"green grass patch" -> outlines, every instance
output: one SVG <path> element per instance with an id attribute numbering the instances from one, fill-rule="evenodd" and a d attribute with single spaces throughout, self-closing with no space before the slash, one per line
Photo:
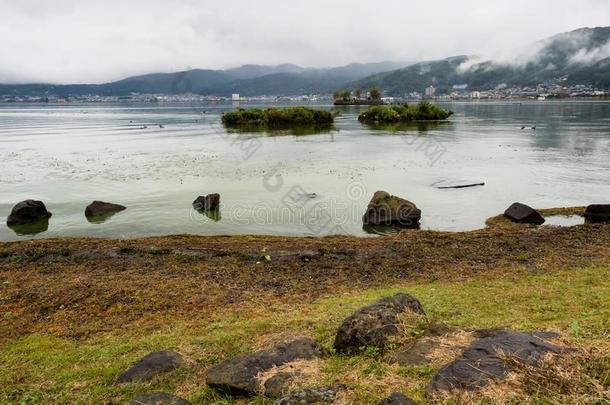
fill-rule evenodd
<path id="1" fill-rule="evenodd" d="M 236 399 L 222 395 L 205 386 L 205 370 L 211 365 L 231 356 L 265 347 L 276 336 L 301 334 L 312 335 L 328 351 L 317 380 L 319 384 L 345 383 L 353 390 L 356 403 L 372 404 L 394 391 L 400 391 L 420 401 L 425 401 L 425 386 L 436 369 L 427 366 L 399 367 L 387 365 L 373 349 L 352 357 L 335 354 L 332 347 L 335 332 L 341 321 L 359 307 L 398 291 L 405 291 L 419 298 L 431 319 L 461 328 L 481 328 L 507 326 L 521 330 L 555 329 L 575 345 L 610 349 L 610 295 L 610 268 L 587 268 L 536 275 L 495 278 L 481 277 L 463 282 L 430 282 L 398 288 L 366 290 L 350 295 L 328 298 L 288 308 L 269 308 L 263 302 L 249 310 L 221 312 L 216 318 L 174 322 L 169 316 L 163 329 L 150 330 L 140 325 L 125 325 L 121 329 L 76 340 L 65 339 L 43 334 L 32 334 L 5 342 L 0 348 L 0 403 L 17 404 L 128 403 L 135 394 L 153 391 L 170 391 L 187 398 L 196 404 L 265 404 L 273 402 L 265 398 Z M 119 386 L 114 383 L 116 376 L 148 352 L 163 349 L 177 350 L 190 360 L 185 367 L 147 382 Z M 607 356 L 591 357 L 582 364 L 583 375 L 606 388 L 610 383 L 610 361 Z M 541 403 L 557 403 L 566 399 L 544 391 L 538 398 Z"/>

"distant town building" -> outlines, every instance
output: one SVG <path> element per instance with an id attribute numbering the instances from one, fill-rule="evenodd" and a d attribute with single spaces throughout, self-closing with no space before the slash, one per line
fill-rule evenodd
<path id="1" fill-rule="evenodd" d="M 436 89 L 432 85 L 426 88 L 425 89 L 425 93 L 424 93 L 426 97 L 434 97 L 435 95 Z"/>
<path id="2" fill-rule="evenodd" d="M 470 93 L 470 97 L 473 99 L 480 99 L 481 97 L 481 93 L 478 91 L 474 91 Z"/>
<path id="3" fill-rule="evenodd" d="M 233 93 L 232 96 L 232 101 L 239 101 L 240 99 L 240 94 L 236 93 Z"/>

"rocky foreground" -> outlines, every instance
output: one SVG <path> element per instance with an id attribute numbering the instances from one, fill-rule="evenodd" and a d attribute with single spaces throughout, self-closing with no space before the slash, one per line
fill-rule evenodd
<path id="1" fill-rule="evenodd" d="M 610 366 L 609 323 L 610 224 L 594 223 L 565 228 L 514 223 L 497 217 L 483 230 L 459 234 L 406 230 L 396 236 L 379 238 L 334 237 L 318 238 L 178 236 L 132 240 L 52 239 L 0 244 L 0 355 L 8 366 L 0 374 L 0 402 L 67 403 L 131 403 L 138 404 L 234 403 L 320 404 L 335 403 L 399 404 L 453 401 L 508 400 L 589 402 L 608 396 Z M 577 374 L 561 371 L 561 364 L 570 364 Z M 522 385 L 500 388 L 519 380 Z M 556 382 L 565 377 L 567 386 Z"/>

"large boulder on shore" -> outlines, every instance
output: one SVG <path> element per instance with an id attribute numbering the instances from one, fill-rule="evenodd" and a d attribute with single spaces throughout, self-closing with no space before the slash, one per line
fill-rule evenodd
<path id="1" fill-rule="evenodd" d="M 173 351 L 157 351 L 146 355 L 127 370 L 120 374 L 117 379 L 117 383 L 124 383 L 149 380 L 159 374 L 173 370 L 182 365 L 184 361 L 181 355 Z"/>
<path id="2" fill-rule="evenodd" d="M 12 210 L 7 219 L 7 226 L 25 225 L 30 224 L 47 219 L 52 215 L 46 208 L 42 201 L 33 200 L 28 200 L 22 201 L 15 205 Z"/>
<path id="3" fill-rule="evenodd" d="M 88 218 L 110 216 L 118 212 L 125 210 L 126 208 L 125 206 L 117 204 L 100 201 L 95 200 L 85 208 L 85 216 Z"/>
<path id="4" fill-rule="evenodd" d="M 141 394 L 135 397 L 130 403 L 130 405 L 190 405 L 190 402 L 182 398 L 172 394 L 163 392 L 155 392 L 149 393 Z"/>
<path id="5" fill-rule="evenodd" d="M 193 206 L 195 210 L 200 211 L 215 211 L 219 209 L 220 200 L 220 196 L 217 192 L 212 194 L 209 194 L 204 196 L 200 196 L 196 198 L 193 202 Z"/>
<path id="6" fill-rule="evenodd" d="M 343 321 L 337 332 L 334 343 L 334 347 L 339 353 L 352 354 L 357 354 L 365 347 L 373 346 L 383 350 L 389 337 L 396 335 L 399 331 L 398 324 L 400 315 L 408 311 L 420 315 L 425 315 L 424 309 L 417 299 L 405 293 L 399 293 L 389 297 L 386 297 L 360 309 Z"/>
<path id="7" fill-rule="evenodd" d="M 610 204 L 593 204 L 588 206 L 587 206 L 584 212 L 584 216 L 587 222 L 610 222 Z"/>
<path id="8" fill-rule="evenodd" d="M 512 369 L 514 362 L 532 366 L 538 365 L 546 353 L 560 353 L 571 350 L 546 342 L 544 338 L 552 337 L 552 333 L 526 333 L 507 330 L 497 330 L 488 335 L 474 342 L 455 360 L 439 369 L 432 379 L 428 387 L 428 392 L 432 394 L 439 391 L 450 391 L 456 389 L 471 391 L 478 390 L 488 385 L 491 380 L 505 378 Z"/>
<path id="9" fill-rule="evenodd" d="M 364 225 L 401 225 L 407 227 L 413 227 L 418 226 L 421 218 L 421 210 L 417 208 L 415 204 L 407 200 L 391 195 L 387 192 L 383 191 L 377 191 L 374 194 L 363 217 L 363 221 Z"/>
<path id="10" fill-rule="evenodd" d="M 537 224 L 541 224 L 545 222 L 544 218 L 540 214 L 539 212 L 532 208 L 527 205 L 517 202 L 515 202 L 509 207 L 504 211 L 504 216 L 514 222 L 523 223 Z"/>
<path id="11" fill-rule="evenodd" d="M 244 355 L 231 358 L 209 368 L 207 374 L 207 384 L 211 387 L 226 392 L 239 395 L 257 395 L 265 391 L 264 381 L 260 378 L 262 373 L 281 366 L 300 360 L 317 360 L 321 355 L 320 349 L 312 339 L 304 337 L 289 342 L 283 343 L 269 349 L 262 350 L 248 355 Z"/>

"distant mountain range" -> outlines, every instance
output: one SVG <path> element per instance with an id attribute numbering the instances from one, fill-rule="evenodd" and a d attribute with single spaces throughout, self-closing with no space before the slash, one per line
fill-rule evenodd
<path id="1" fill-rule="evenodd" d="M 29 96 L 44 96 L 45 94 L 61 96 L 75 96 L 93 94 L 105 96 L 122 96 L 134 93 L 155 94 L 176 94 L 191 93 L 222 96 L 229 96 L 234 92 L 245 96 L 268 95 L 290 95 L 328 93 L 339 86 L 381 72 L 388 71 L 407 66 L 409 62 L 381 62 L 367 64 L 355 63 L 341 67 L 327 68 L 306 68 L 289 64 L 273 66 L 257 65 L 244 65 L 237 68 L 222 70 L 195 69 L 172 73 L 159 73 L 136 76 L 113 82 L 101 84 L 77 84 L 65 85 L 43 84 L 0 84 L 0 95 Z"/>
<path id="2" fill-rule="evenodd" d="M 369 88 L 375 86 L 380 88 L 390 95 L 401 95 L 411 91 L 420 91 L 433 84 L 439 93 L 449 92 L 455 85 L 465 85 L 472 90 L 488 90 L 503 85 L 528 86 L 560 79 L 567 85 L 583 84 L 610 89 L 610 26 L 597 28 L 584 28 L 554 36 L 534 44 L 526 52 L 514 56 L 510 62 L 489 60 L 480 61 L 480 58 L 469 56 L 458 56 L 436 61 L 422 62 L 394 71 L 377 74 L 349 84 L 349 88 Z"/>
<path id="3" fill-rule="evenodd" d="M 425 87 L 434 85 L 439 93 L 449 92 L 455 85 L 474 90 L 488 90 L 504 85 L 524 86 L 559 80 L 569 85 L 581 84 L 610 89 L 610 27 L 584 28 L 554 36 L 534 44 L 525 52 L 511 58 L 510 62 L 497 60 L 484 60 L 475 56 L 456 56 L 445 59 L 412 64 L 405 62 L 356 63 L 335 68 L 305 68 L 290 64 L 273 66 L 257 65 L 244 65 L 237 68 L 222 70 L 195 69 L 181 72 L 148 74 L 102 84 L 83 84 L 65 85 L 43 84 L 0 84 L 0 95 L 25 96 L 78 96 L 82 95 L 123 96 L 134 93 L 157 94 L 176 94 L 191 93 L 222 96 L 238 93 L 244 96 L 317 94 L 328 93 L 341 88 L 349 89 L 379 87 L 388 95 L 402 95 L 414 91 L 422 92 Z"/>

